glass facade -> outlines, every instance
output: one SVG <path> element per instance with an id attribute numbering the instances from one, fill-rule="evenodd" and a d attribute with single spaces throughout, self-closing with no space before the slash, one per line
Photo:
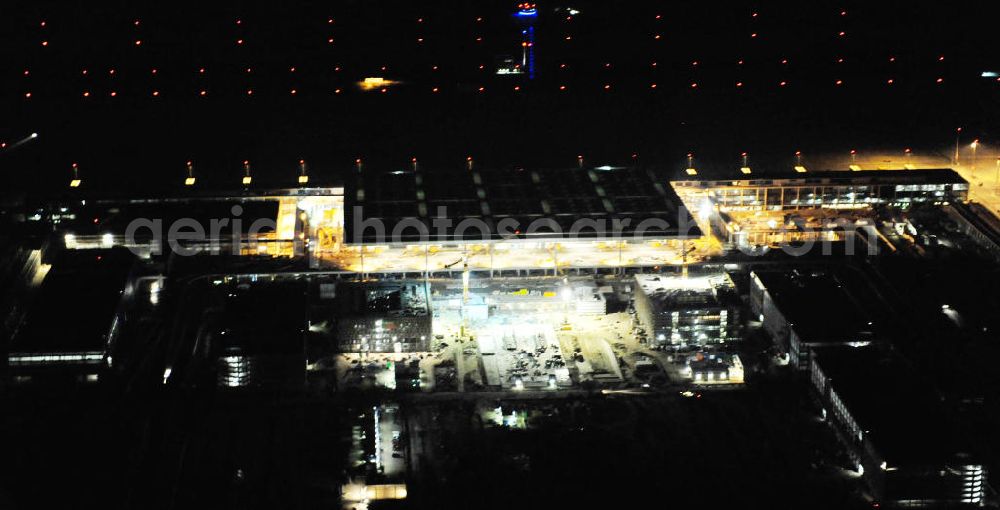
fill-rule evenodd
<path id="1" fill-rule="evenodd" d="M 822 208 L 862 208 L 878 205 L 906 206 L 912 203 L 960 201 L 968 198 L 968 183 L 950 171 L 897 171 L 875 176 L 830 176 L 806 178 L 766 179 L 726 181 L 678 181 L 673 184 L 681 196 L 697 193 L 701 193 L 710 198 L 723 211 L 754 211 L 759 210 L 774 211 Z"/>

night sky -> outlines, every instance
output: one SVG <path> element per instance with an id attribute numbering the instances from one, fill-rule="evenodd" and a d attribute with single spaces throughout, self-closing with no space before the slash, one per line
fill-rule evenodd
<path id="1" fill-rule="evenodd" d="M 425 168 L 461 165 L 469 154 L 490 167 L 571 166 L 581 154 L 592 164 L 626 163 L 637 153 L 641 162 L 680 172 L 688 152 L 695 152 L 700 168 L 736 167 L 741 151 L 751 152 L 755 168 L 787 166 L 797 149 L 807 154 L 889 148 L 936 149 L 947 146 L 957 125 L 986 140 L 996 132 L 999 82 L 980 73 L 1000 68 L 987 25 L 989 3 L 839 2 L 800 3 L 604 2 L 540 3 L 535 29 L 536 76 L 497 76 L 494 67 L 505 55 L 520 60 L 523 24 L 514 19 L 515 2 L 410 2 L 382 0 L 233 6 L 100 2 L 23 2 L 5 5 L 0 22 L 0 102 L 5 119 L 0 125 L 2 187 L 14 191 L 64 188 L 76 161 L 88 186 L 95 188 L 151 192 L 179 186 L 190 159 L 203 187 L 236 187 L 244 160 L 250 160 L 257 185 L 292 185 L 300 158 L 306 160 L 315 183 L 339 183 L 359 156 L 369 168 L 392 169 L 418 157 Z M 361 92 L 355 83 L 371 75 L 403 82 L 384 91 Z M 40 138 L 16 148 L 10 147 L 33 131 Z"/>

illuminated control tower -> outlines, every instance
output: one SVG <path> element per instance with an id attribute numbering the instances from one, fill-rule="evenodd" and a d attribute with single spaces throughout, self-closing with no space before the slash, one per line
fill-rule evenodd
<path id="1" fill-rule="evenodd" d="M 522 68 L 527 69 L 529 79 L 534 79 L 535 75 L 535 58 L 534 51 L 535 29 L 535 22 L 538 16 L 537 6 L 533 3 L 520 3 L 514 17 L 524 26 L 521 31 L 522 37 Z"/>

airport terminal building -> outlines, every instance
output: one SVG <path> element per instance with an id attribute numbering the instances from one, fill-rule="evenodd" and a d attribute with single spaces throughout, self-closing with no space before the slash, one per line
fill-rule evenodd
<path id="1" fill-rule="evenodd" d="M 726 180 L 685 180 L 671 182 L 674 188 L 681 196 L 698 195 L 708 197 L 722 212 L 741 211 L 784 211 L 806 209 L 850 209 L 867 208 L 877 205 L 891 205 L 905 207 L 919 203 L 943 203 L 967 200 L 970 184 L 952 169 L 933 169 L 928 170 L 878 170 L 858 172 L 828 171 L 783 174 L 765 178 Z"/>

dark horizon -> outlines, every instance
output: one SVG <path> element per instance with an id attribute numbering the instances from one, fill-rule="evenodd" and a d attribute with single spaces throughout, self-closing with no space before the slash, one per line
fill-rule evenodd
<path id="1" fill-rule="evenodd" d="M 629 163 L 634 153 L 645 163 L 680 173 L 692 151 L 703 169 L 721 174 L 737 166 L 742 151 L 761 169 L 788 166 L 796 150 L 807 155 L 894 150 L 938 151 L 948 147 L 956 127 L 963 126 L 967 139 L 994 137 L 998 127 L 988 108 L 1000 95 L 1000 83 L 979 75 L 1000 66 L 976 7 L 948 8 L 921 5 L 852 3 L 807 9 L 748 5 L 725 10 L 695 3 L 607 10 L 596 1 L 573 4 L 581 12 L 567 23 L 547 5 L 539 12 L 536 79 L 492 74 L 497 55 L 519 53 L 519 26 L 505 2 L 448 4 L 447 8 L 388 1 L 377 5 L 308 3 L 294 8 L 139 9 L 127 4 L 95 10 L 38 5 L 12 10 L 1 23 L 11 42 L 3 48 L 1 98 L 8 112 L 0 137 L 8 146 L 35 131 L 40 138 L 0 154 L 5 190 L 24 191 L 38 185 L 62 188 L 75 161 L 92 185 L 129 191 L 175 188 L 190 160 L 203 181 L 220 187 L 239 178 L 248 159 L 257 178 L 273 187 L 293 182 L 302 158 L 321 182 L 342 182 L 359 156 L 373 169 L 392 170 L 417 157 L 428 167 L 460 167 L 467 155 L 490 167 L 567 167 L 581 154 L 593 165 Z M 384 93 L 359 91 L 355 83 L 367 76 L 382 76 L 403 82 Z"/>

